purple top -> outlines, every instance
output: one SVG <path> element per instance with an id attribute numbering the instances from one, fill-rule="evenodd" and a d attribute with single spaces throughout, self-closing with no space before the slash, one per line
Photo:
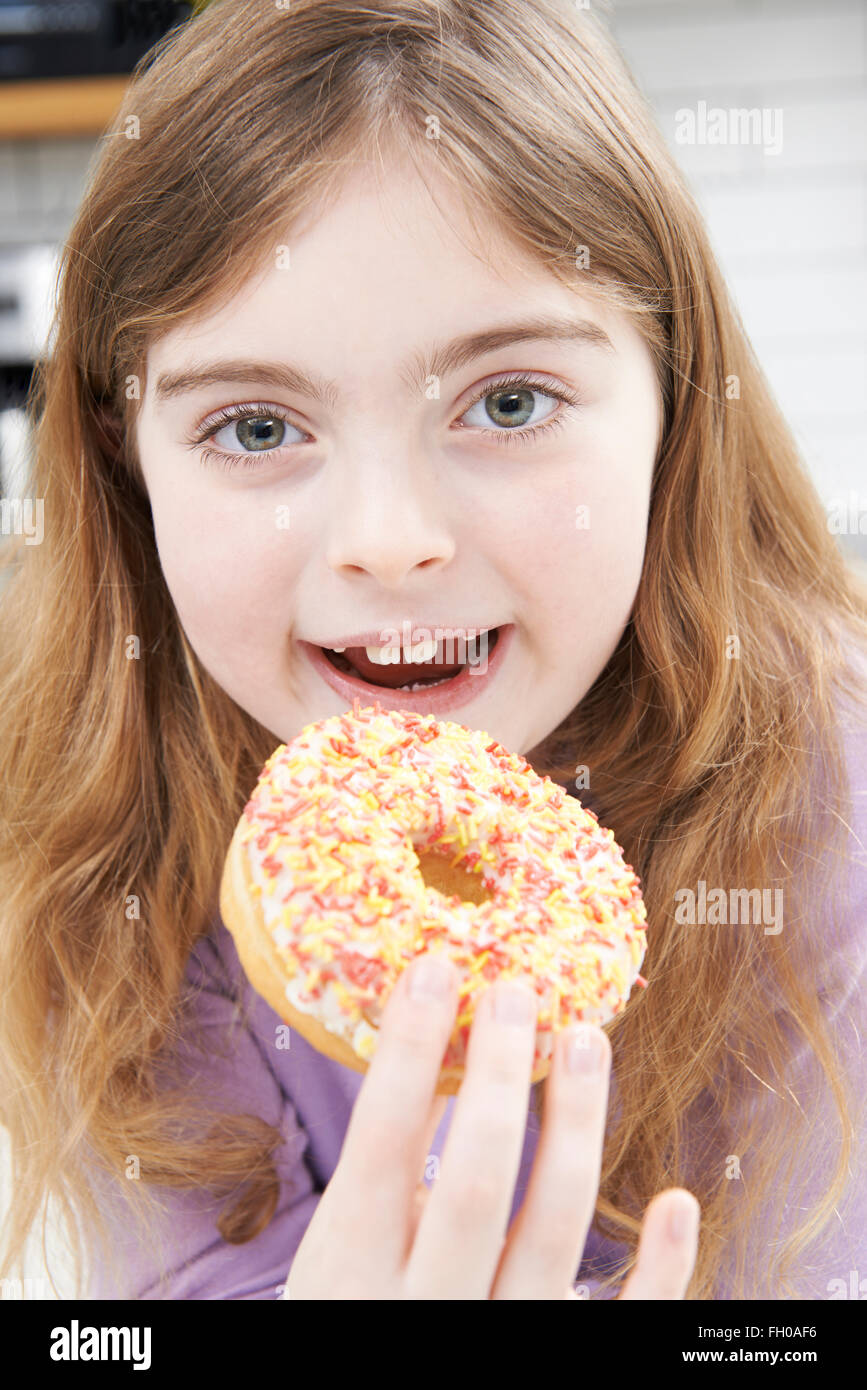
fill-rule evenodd
<path id="1" fill-rule="evenodd" d="M 145 1252 L 125 1241 L 122 1219 L 117 1222 L 116 1241 L 128 1281 L 124 1289 L 109 1284 L 107 1269 L 93 1269 L 87 1298 L 182 1299 L 279 1299 L 293 1257 L 336 1166 L 354 1102 L 364 1077 L 318 1053 L 293 1029 L 288 1050 L 276 1045 L 286 1034 L 276 1013 L 253 991 L 242 972 L 231 935 L 217 915 L 210 934 L 198 943 L 188 965 L 187 979 L 199 992 L 197 1004 L 204 1023 L 215 1030 L 214 1057 L 195 1053 L 192 1065 L 227 1111 L 254 1112 L 281 1130 L 287 1141 L 274 1153 L 281 1182 L 278 1206 L 267 1228 L 245 1245 L 228 1245 L 215 1228 L 220 1205 L 202 1192 L 160 1189 L 167 1211 L 164 1246 L 169 1277 L 160 1287 L 157 1267 Z M 846 720 L 844 728 L 853 802 L 848 883 L 840 879 L 842 938 L 835 943 L 849 981 L 830 1007 L 838 1053 L 852 1068 L 856 1096 L 867 1095 L 867 1062 L 860 1049 L 859 1033 L 867 1034 L 867 865 L 867 726 Z M 796 1270 L 801 1298 L 867 1297 L 867 1124 L 859 1125 L 859 1148 L 852 1160 L 852 1179 L 821 1258 Z M 835 1152 L 838 1138 L 832 1110 L 825 1121 L 810 1098 L 808 1058 L 804 1047 L 797 1053 L 791 1089 L 815 1122 L 814 1133 L 825 1127 Z M 574 1277 L 598 1297 L 598 1278 L 618 1249 L 591 1233 Z M 525 1194 L 538 1135 L 538 1120 L 529 1107 L 524 1149 L 512 1207 L 513 1217 Z M 450 1097 L 430 1153 L 441 1156 L 456 1098 Z M 769 1241 L 789 1233 L 788 1224 L 774 1236 L 754 1231 L 754 1258 L 766 1264 Z M 809 1196 L 817 1195 L 830 1175 L 820 1170 Z M 611 1076 L 609 1115 L 616 1105 L 616 1082 Z M 740 1155 L 745 1183 L 749 1181 L 749 1156 Z M 234 1051 L 230 1056 L 224 1040 L 231 1026 Z M 821 912 L 811 918 L 821 924 Z"/>

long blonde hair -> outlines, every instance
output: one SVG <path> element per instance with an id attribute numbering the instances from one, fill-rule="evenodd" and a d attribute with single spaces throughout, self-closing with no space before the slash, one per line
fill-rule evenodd
<path id="1" fill-rule="evenodd" d="M 538 770 L 569 779 L 578 761 L 591 769 L 593 803 L 642 879 L 649 917 L 648 980 L 609 1027 L 620 1112 L 606 1140 L 595 1226 L 627 1249 L 611 1286 L 633 1266 L 642 1210 L 662 1186 L 686 1185 L 702 1203 L 701 1241 L 689 1298 L 714 1298 L 725 1258 L 737 1271 L 732 1297 L 757 1296 L 758 1262 L 747 1262 L 753 1215 L 785 1198 L 784 1161 L 799 1142 L 797 1109 L 766 1099 L 785 1091 L 786 1019 L 818 1058 L 840 1122 L 824 1195 L 787 1242 L 761 1259 L 765 1297 L 797 1256 L 825 1231 L 844 1187 L 852 1143 L 853 1099 L 819 1006 L 819 981 L 835 987 L 818 928 L 834 905 L 810 884 L 810 906 L 777 936 L 743 929 L 686 928 L 675 920 L 674 893 L 683 886 L 796 884 L 799 871 L 831 866 L 852 807 L 837 732 L 838 692 L 859 693 L 847 670 L 846 643 L 867 645 L 867 590 L 842 559 L 790 433 L 757 365 L 712 255 L 700 215 L 603 23 L 564 0 L 334 0 L 218 1 L 166 36 L 133 75 L 121 111 L 98 153 L 63 254 L 52 348 L 34 376 L 32 494 L 45 500 L 43 543 L 7 542 L 0 625 L 0 933 L 2 1117 L 12 1139 L 14 1188 L 3 1271 L 13 1268 L 48 1193 L 88 1234 L 74 1233 L 78 1279 L 84 1245 L 107 1236 L 90 1175 L 108 1175 L 146 1239 L 161 1187 L 209 1189 L 223 1204 L 218 1230 L 232 1244 L 251 1240 L 272 1218 L 279 1191 L 273 1155 L 283 1136 L 255 1115 L 222 1116 L 172 1080 L 172 1049 L 185 1034 L 183 983 L 188 956 L 213 919 L 224 850 L 274 739 L 210 678 L 187 643 L 162 574 L 133 432 L 148 346 L 174 324 L 235 292 L 308 206 L 340 189 L 340 168 L 395 143 L 504 225 L 552 274 L 633 314 L 657 364 L 665 420 L 653 481 L 645 563 L 634 610 L 615 654 L 577 708 L 531 755 Z M 757 1149 L 741 1108 L 752 1076 L 763 1083 L 765 1136 Z M 710 1101 L 711 1128 L 697 1157 L 684 1148 Z M 743 1155 L 749 1182 L 728 1182 L 724 1158 Z M 816 787 L 811 751 L 825 754 L 827 785 Z M 122 1182 L 128 1155 L 138 1156 L 141 1181 Z"/>

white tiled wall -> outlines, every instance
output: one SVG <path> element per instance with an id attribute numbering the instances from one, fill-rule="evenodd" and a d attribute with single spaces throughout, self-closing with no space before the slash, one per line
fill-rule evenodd
<path id="1" fill-rule="evenodd" d="M 0 241 L 7 242 L 64 240 L 83 192 L 88 165 L 96 150 L 96 139 L 77 137 L 66 139 L 32 139 L 0 142 Z"/>
<path id="2" fill-rule="evenodd" d="M 867 8 L 862 0 L 623 0 L 615 0 L 608 21 L 676 156 L 687 173 L 708 222 L 712 239 L 754 345 L 785 413 L 793 424 L 825 505 L 856 491 L 867 527 L 867 102 Z M 63 241 L 82 190 L 95 142 L 76 139 L 0 144 L 0 242 Z M 765 154 L 760 146 L 676 144 L 675 112 L 703 101 L 709 106 L 782 109 L 783 147 L 778 155 Z M 867 556 L 866 535 L 843 537 L 841 542 Z M 37 1278 L 44 1273 L 36 1250 L 24 1273 Z"/>
<path id="3" fill-rule="evenodd" d="M 825 506 L 855 493 L 859 517 L 867 532 L 867 4 L 858 0 L 613 0 L 608 22 L 705 214 L 715 250 L 754 346 L 780 404 L 793 427 Z M 778 154 L 765 153 L 761 145 L 677 143 L 675 112 L 687 108 L 695 111 L 702 100 L 710 107 L 781 110 L 783 146 Z M 841 536 L 841 543 L 867 559 L 866 534 Z"/>

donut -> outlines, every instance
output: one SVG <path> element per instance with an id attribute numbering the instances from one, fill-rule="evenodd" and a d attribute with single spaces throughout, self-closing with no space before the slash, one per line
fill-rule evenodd
<path id="1" fill-rule="evenodd" d="M 436 1086 L 438 1094 L 455 1094 L 463 1077 L 469 1031 L 480 994 L 496 979 L 522 976 L 536 989 L 538 1012 L 532 1082 L 542 1080 L 550 1070 L 555 1032 L 581 1019 L 604 1025 L 622 1010 L 636 982 L 646 949 L 645 908 L 638 878 L 594 813 L 485 733 L 427 715 L 360 705 L 356 698 L 351 711 L 310 724 L 269 757 L 235 828 L 220 883 L 220 911 L 251 985 L 284 1021 L 320 1052 L 363 1073 L 375 1052 L 382 1011 L 402 971 L 422 952 L 449 955 L 459 974 L 459 1006 Z"/>

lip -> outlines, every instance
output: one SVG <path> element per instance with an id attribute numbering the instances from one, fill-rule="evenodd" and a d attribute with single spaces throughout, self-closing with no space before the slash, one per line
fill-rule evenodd
<path id="1" fill-rule="evenodd" d="M 303 640 L 298 640 L 298 646 L 324 681 L 351 706 L 359 698 L 365 707 L 378 702 L 383 710 L 406 710 L 414 713 L 439 715 L 466 705 L 483 693 L 496 676 L 510 646 L 514 631 L 514 624 L 497 625 L 500 632 L 483 674 L 474 674 L 470 665 L 457 677 L 447 684 L 413 692 L 403 691 L 373 685 L 339 671 L 333 666 L 319 646 Z M 374 645 L 370 642 L 347 641 L 345 645 Z"/>

